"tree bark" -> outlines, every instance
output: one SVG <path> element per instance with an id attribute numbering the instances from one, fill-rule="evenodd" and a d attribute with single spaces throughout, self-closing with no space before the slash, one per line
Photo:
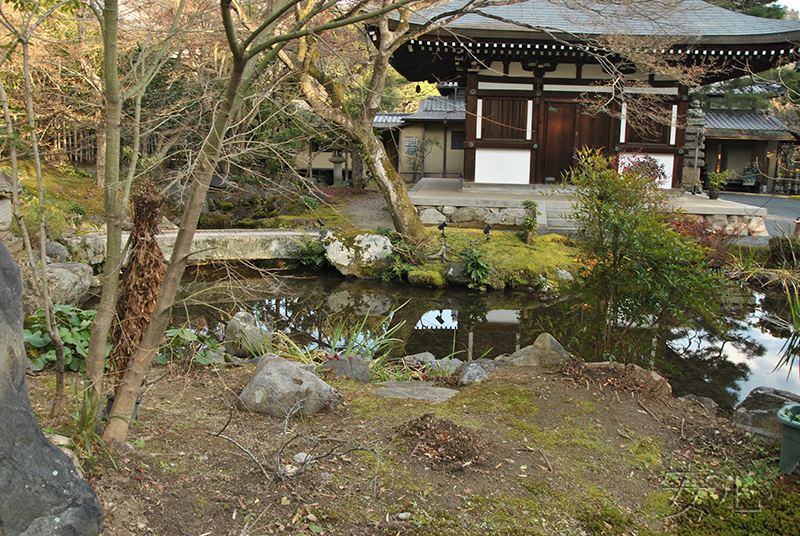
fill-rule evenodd
<path id="1" fill-rule="evenodd" d="M 86 363 L 86 375 L 83 389 L 89 391 L 83 410 L 84 415 L 98 413 L 104 389 L 104 374 L 108 336 L 112 322 L 119 290 L 119 277 L 122 261 L 121 231 L 124 212 L 120 199 L 120 132 L 122 103 L 118 69 L 118 0 L 106 0 L 103 11 L 104 73 L 106 113 L 105 135 L 104 200 L 107 238 L 104 269 L 101 278 L 102 284 L 101 297 L 92 327 Z"/>

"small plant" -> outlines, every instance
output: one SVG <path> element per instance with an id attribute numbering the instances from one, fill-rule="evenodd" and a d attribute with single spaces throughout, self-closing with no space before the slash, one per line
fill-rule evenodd
<path id="1" fill-rule="evenodd" d="M 384 236 L 391 239 L 393 238 L 395 234 L 394 230 L 388 227 L 378 226 L 375 231 L 378 235 Z"/>
<path id="2" fill-rule="evenodd" d="M 300 249 L 299 253 L 300 257 L 300 261 L 303 265 L 319 267 L 323 265 L 326 261 L 325 251 L 325 247 L 320 240 L 314 240 L 309 233 L 304 232 L 302 236 L 299 240 L 295 240 L 294 242 L 299 245 Z"/>
<path id="3" fill-rule="evenodd" d="M 85 359 L 88 349 L 92 322 L 96 314 L 96 310 L 83 310 L 70 305 L 55 305 L 54 310 L 58 332 L 64 344 L 65 369 L 82 373 L 85 369 Z M 34 318 L 29 321 L 28 328 L 24 330 L 24 342 L 30 346 L 30 368 L 35 371 L 42 370 L 47 364 L 56 360 L 55 350 L 52 344 L 52 340 L 47 332 L 44 308 L 40 309 Z"/>
<path id="4" fill-rule="evenodd" d="M 108 456 L 115 469 L 119 469 L 114 458 L 102 439 L 99 433 L 102 418 L 98 408 L 93 404 L 90 390 L 84 390 L 79 394 L 76 382 L 73 387 L 75 406 L 75 410 L 71 416 L 78 431 L 78 438 L 75 442 L 79 447 L 83 447 L 85 454 L 81 453 L 86 460 L 87 465 L 86 469 L 90 470 L 94 468 L 97 462 L 97 447 L 101 448 Z M 80 403 L 83 398 L 83 404 Z"/>
<path id="5" fill-rule="evenodd" d="M 470 287 L 478 287 L 483 290 L 486 279 L 491 270 L 490 264 L 484 259 L 485 255 L 475 247 L 471 247 L 462 252 L 462 266 L 467 276 L 471 280 Z"/>
<path id="6" fill-rule="evenodd" d="M 165 364 L 181 358 L 189 358 L 193 364 L 204 366 L 211 364 L 214 356 L 219 350 L 219 345 L 216 340 L 200 330 L 187 327 L 173 327 L 165 331 L 165 337 L 158 354 L 154 359 L 158 364 Z"/>
<path id="7" fill-rule="evenodd" d="M 730 170 L 725 170 L 720 172 L 709 172 L 708 174 L 709 190 L 719 190 L 723 189 L 726 185 L 730 174 Z"/>
<path id="8" fill-rule="evenodd" d="M 317 198 L 307 195 L 300 196 L 300 202 L 306 209 L 311 210 L 316 210 L 319 206 L 320 202 Z"/>

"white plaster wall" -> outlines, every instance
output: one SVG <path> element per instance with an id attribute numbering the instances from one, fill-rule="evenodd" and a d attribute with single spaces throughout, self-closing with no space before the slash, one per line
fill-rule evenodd
<path id="1" fill-rule="evenodd" d="M 530 184 L 530 163 L 531 157 L 530 150 L 522 149 L 476 149 L 475 182 L 486 184 Z"/>
<path id="2" fill-rule="evenodd" d="M 622 166 L 627 164 L 632 161 L 639 160 L 645 157 L 651 157 L 663 166 L 665 177 L 659 185 L 660 188 L 671 189 L 674 175 L 674 165 L 675 157 L 669 154 L 641 153 L 632 154 L 630 153 L 621 153 L 619 157 L 619 165 Z"/>

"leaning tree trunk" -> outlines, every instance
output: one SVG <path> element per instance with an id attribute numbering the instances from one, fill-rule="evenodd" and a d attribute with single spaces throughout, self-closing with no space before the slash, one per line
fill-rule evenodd
<path id="1" fill-rule="evenodd" d="M 118 389 L 102 439 L 112 447 L 124 444 L 130 424 L 129 418 L 133 411 L 140 387 L 158 349 L 169 322 L 171 309 L 180 286 L 180 282 L 187 264 L 193 238 L 216 165 L 222 149 L 223 140 L 227 130 L 232 109 L 242 82 L 242 76 L 246 62 L 235 62 L 227 86 L 225 98 L 220 106 L 211 131 L 203 144 L 199 155 L 200 171 L 193 176 L 185 209 L 182 215 L 180 228 L 155 306 L 150 323 L 135 354 L 129 362 L 123 380 Z"/>
<path id="2" fill-rule="evenodd" d="M 420 240 L 426 238 L 428 234 L 418 215 L 415 207 L 409 198 L 405 182 L 396 171 L 382 145 L 377 140 L 371 129 L 366 129 L 358 123 L 350 132 L 358 141 L 361 148 L 363 160 L 383 193 L 396 230 L 400 233 L 413 239 Z"/>

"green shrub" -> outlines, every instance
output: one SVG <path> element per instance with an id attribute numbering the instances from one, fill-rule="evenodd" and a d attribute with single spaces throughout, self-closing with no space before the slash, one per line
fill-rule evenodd
<path id="1" fill-rule="evenodd" d="M 315 210 L 319 208 L 320 202 L 317 198 L 308 195 L 304 195 L 300 197 L 300 202 L 302 206 L 309 210 Z"/>
<path id="2" fill-rule="evenodd" d="M 470 280 L 469 287 L 477 287 L 484 291 L 486 280 L 492 269 L 490 265 L 485 259 L 485 254 L 474 247 L 464 250 L 461 255 L 462 259 L 461 263 L 465 273 Z"/>
<path id="3" fill-rule="evenodd" d="M 85 372 L 85 359 L 88 349 L 92 322 L 96 314 L 96 310 L 83 310 L 70 305 L 55 305 L 54 310 L 56 322 L 56 328 L 64 345 L 65 369 L 78 372 Z M 24 331 L 24 341 L 29 347 L 30 366 L 33 371 L 41 370 L 50 363 L 54 363 L 56 359 L 55 349 L 51 338 L 47 332 L 44 309 L 40 309 L 35 316 L 26 322 L 27 327 Z"/>
<path id="4" fill-rule="evenodd" d="M 667 325 L 693 326 L 701 318 L 718 327 L 715 311 L 722 280 L 711 270 L 703 249 L 687 237 L 676 232 L 669 223 L 677 219 L 665 192 L 657 186 L 664 175 L 660 165 L 653 159 L 636 160 L 620 167 L 617 161 L 595 150 L 584 150 L 577 154 L 578 164 L 565 176 L 576 188 L 573 201 L 575 208 L 570 217 L 576 226 L 584 282 L 580 289 L 589 316 L 585 351 L 596 359 L 635 359 L 646 353 L 645 346 Z"/>

